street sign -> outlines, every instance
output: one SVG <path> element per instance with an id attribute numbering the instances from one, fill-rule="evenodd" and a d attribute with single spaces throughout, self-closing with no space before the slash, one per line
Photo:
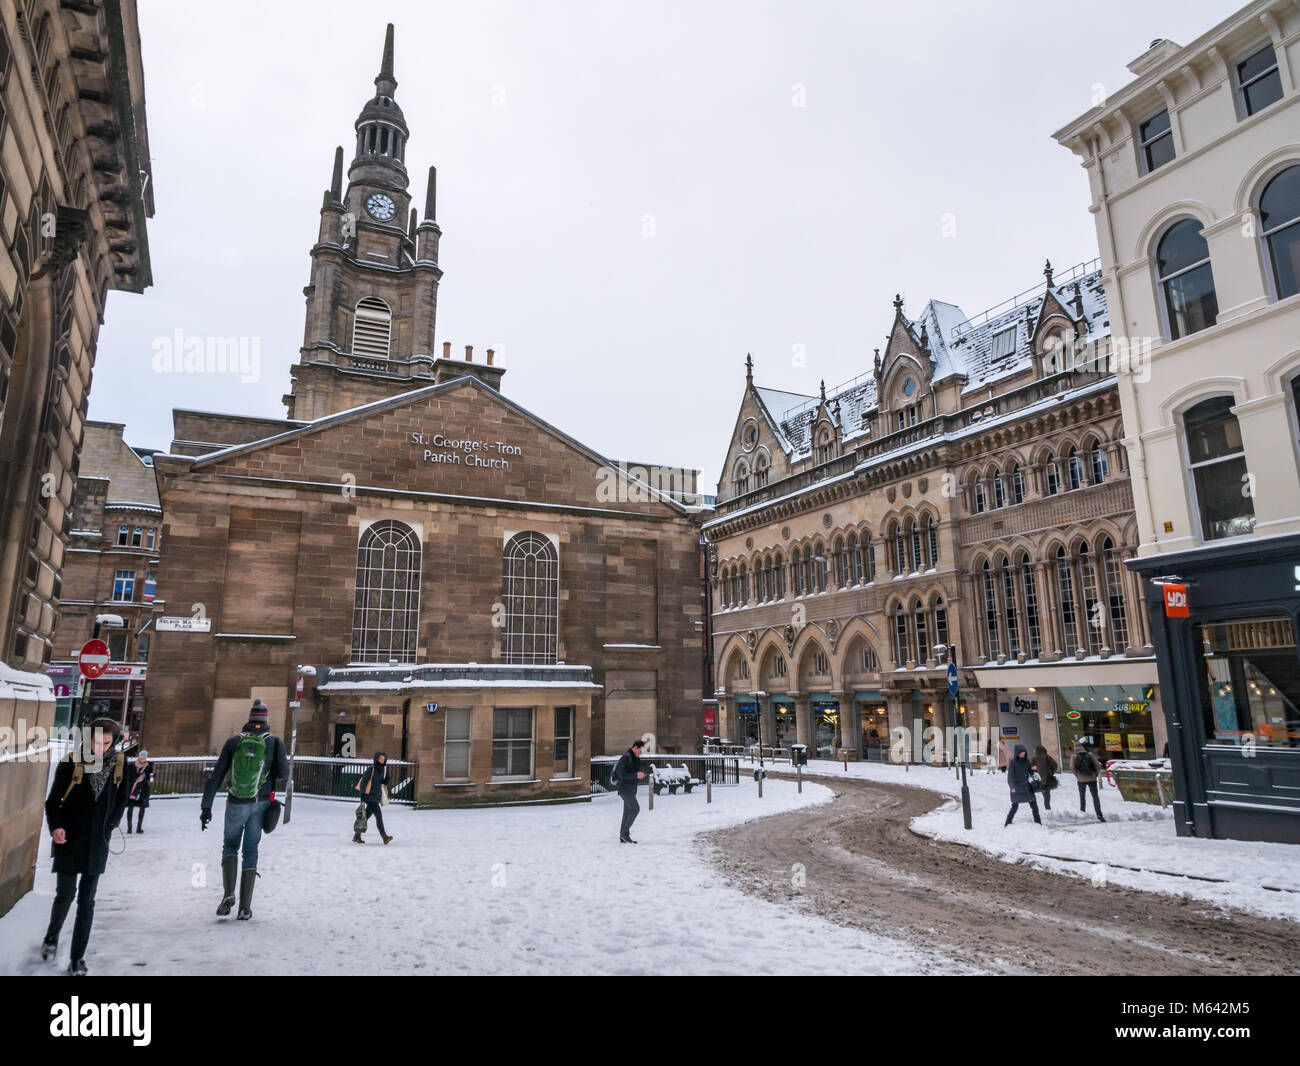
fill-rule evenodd
<path id="1" fill-rule="evenodd" d="M 426 703 L 425 706 L 427 713 L 431 715 L 435 714 L 438 708 L 438 703 Z"/>
<path id="2" fill-rule="evenodd" d="M 102 676 L 109 665 L 110 657 L 108 646 L 102 640 L 92 639 L 83 646 L 79 654 L 78 661 L 81 673 L 84 677 L 93 680 Z"/>
<path id="3" fill-rule="evenodd" d="M 155 621 L 155 630 L 160 631 L 207 632 L 211 631 L 211 619 L 188 616 L 160 616 Z"/>
<path id="4" fill-rule="evenodd" d="M 71 691 L 69 686 L 65 684 L 55 684 L 54 689 L 55 697 L 59 699 L 69 698 L 71 694 Z"/>
<path id="5" fill-rule="evenodd" d="M 954 663 L 949 663 L 947 670 L 947 679 L 949 694 L 955 697 L 958 693 L 959 689 L 958 673 Z"/>

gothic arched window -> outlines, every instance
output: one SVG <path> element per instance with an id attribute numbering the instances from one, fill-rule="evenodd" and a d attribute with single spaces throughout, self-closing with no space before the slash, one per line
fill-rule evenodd
<path id="1" fill-rule="evenodd" d="M 558 557 L 555 547 L 547 537 L 535 532 L 522 532 L 510 538 L 505 548 L 503 560 L 503 595 L 506 612 L 502 634 L 503 661 L 513 664 L 555 664 L 557 657 L 558 612 Z"/>
<path id="2" fill-rule="evenodd" d="M 421 547 L 419 538 L 411 527 L 396 521 L 380 521 L 366 528 L 361 535 L 358 546 L 352 649 L 352 661 L 386 663 L 393 660 L 403 663 L 414 663 L 417 655 L 417 634 L 421 569 Z"/>
<path id="3" fill-rule="evenodd" d="M 390 354 L 392 314 L 387 304 L 378 298 L 368 297 L 358 302 L 355 310 L 352 354 L 388 359 Z"/>

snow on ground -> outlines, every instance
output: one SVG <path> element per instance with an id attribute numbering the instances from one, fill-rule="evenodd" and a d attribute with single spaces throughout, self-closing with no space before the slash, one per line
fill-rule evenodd
<path id="1" fill-rule="evenodd" d="M 164 974 L 586 974 L 891 974 L 964 970 L 904 944 L 744 895 L 707 864 L 694 834 L 831 799 L 830 789 L 769 780 L 760 802 L 751 776 L 738 787 L 716 788 L 711 806 L 700 792 L 658 797 L 651 813 L 643 790 L 634 846 L 616 842 L 622 803 L 613 795 L 574 805 L 430 811 L 388 807 L 384 817 L 395 842 L 383 847 L 372 825 L 363 847 L 351 843 L 353 805 L 298 796 L 290 823 L 263 840 L 251 922 L 218 919 L 222 802 L 208 831 L 200 832 L 197 799 L 155 800 L 147 814 L 145 835 L 118 836 L 99 890 L 94 928 L 86 959 L 91 975 Z M 36 952 L 48 918 L 54 883 L 45 833 L 34 889 L 0 920 L 0 974 L 57 974 L 66 969 L 74 912 L 64 926 L 57 963 L 41 963 Z M 773 878 L 789 879 L 792 872 L 774 869 Z"/>
<path id="2" fill-rule="evenodd" d="M 1050 871 L 1088 877 L 1104 876 L 1108 882 L 1231 906 L 1266 916 L 1300 921 L 1300 847 L 1284 844 L 1177 837 L 1171 808 L 1124 801 L 1115 787 L 1099 788 L 1105 824 L 1096 821 L 1089 793 L 1087 813 L 1079 813 L 1077 786 L 1072 774 L 1058 774 L 1061 784 L 1052 794 L 1053 810 L 1047 813 L 1039 800 L 1044 826 L 1034 824 L 1028 805 L 1021 806 L 1011 827 L 1003 827 L 1010 803 L 1005 775 L 977 770 L 969 774 L 973 829 L 965 831 L 960 803 L 960 781 L 954 768 L 910 767 L 871 762 L 849 762 L 847 776 L 923 787 L 954 798 L 936 810 L 912 821 L 912 828 L 924 835 L 976 847 L 1011 861 L 1025 860 Z M 846 777 L 843 763 L 810 759 L 807 773 Z"/>

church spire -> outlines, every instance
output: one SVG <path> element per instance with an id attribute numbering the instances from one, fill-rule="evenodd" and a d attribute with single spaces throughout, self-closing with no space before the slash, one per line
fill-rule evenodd
<path id="1" fill-rule="evenodd" d="M 380 73 L 374 78 L 375 94 L 363 107 L 354 125 L 357 134 L 356 151 L 349 173 L 349 180 L 354 182 L 359 180 L 405 189 L 408 181 L 404 163 L 409 132 L 401 109 L 394 99 L 397 82 L 394 73 L 394 29 L 392 24 L 387 24 Z"/>
<path id="2" fill-rule="evenodd" d="M 374 82 L 379 96 L 393 97 L 397 86 L 397 82 L 394 75 L 394 24 L 388 23 L 386 29 L 386 33 L 380 72 Z"/>

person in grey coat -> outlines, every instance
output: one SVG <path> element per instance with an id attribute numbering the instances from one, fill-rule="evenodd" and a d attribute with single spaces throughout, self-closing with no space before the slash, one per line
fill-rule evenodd
<path id="1" fill-rule="evenodd" d="M 1011 806 L 1004 825 L 1010 825 L 1020 805 L 1026 802 L 1030 805 L 1034 820 L 1038 825 L 1042 822 L 1035 797 L 1030 787 L 1030 776 L 1032 769 L 1025 746 L 1021 744 L 1016 744 L 1014 754 L 1007 770 L 1007 776 L 1010 792 Z"/>
<path id="2" fill-rule="evenodd" d="M 1086 812 L 1086 790 L 1090 790 L 1097 819 L 1101 822 L 1105 821 L 1100 806 L 1098 788 L 1098 779 L 1102 769 L 1100 761 L 1080 739 L 1076 741 L 1074 753 L 1071 760 L 1071 769 L 1075 776 L 1078 787 L 1080 807 L 1081 812 Z"/>
<path id="3" fill-rule="evenodd" d="M 620 758 L 612 774 L 612 783 L 622 799 L 624 808 L 620 829 L 620 843 L 637 843 L 630 836 L 630 829 L 639 813 L 640 807 L 636 795 L 639 782 L 645 778 L 647 774 L 639 769 L 641 753 L 644 747 L 644 741 L 638 738 Z"/>

